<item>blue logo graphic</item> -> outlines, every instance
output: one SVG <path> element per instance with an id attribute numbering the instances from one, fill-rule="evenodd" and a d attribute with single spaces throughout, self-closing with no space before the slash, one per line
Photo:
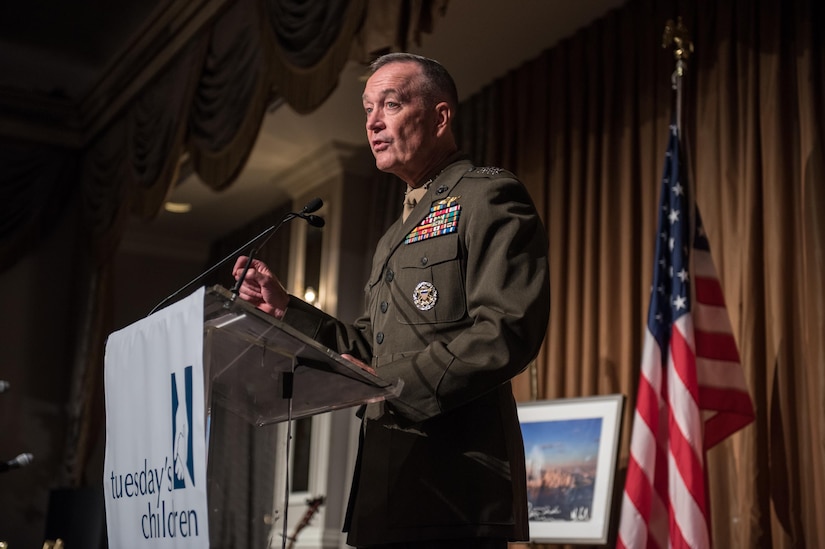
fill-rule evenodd
<path id="1" fill-rule="evenodd" d="M 173 436 L 172 445 L 174 469 L 173 484 L 173 489 L 183 489 L 189 486 L 194 486 L 194 466 L 192 425 L 193 413 L 193 369 L 191 365 L 184 368 L 183 383 L 178 385 L 178 378 L 176 373 L 171 373 L 172 423 L 172 432 Z"/>

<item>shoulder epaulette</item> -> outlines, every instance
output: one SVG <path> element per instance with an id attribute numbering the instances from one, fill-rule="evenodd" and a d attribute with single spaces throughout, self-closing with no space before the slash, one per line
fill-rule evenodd
<path id="1" fill-rule="evenodd" d="M 478 166 L 471 168 L 468 172 L 469 175 L 473 175 L 485 177 L 501 175 L 512 176 L 512 175 L 509 171 L 502 168 L 497 167 L 483 166 L 484 167 Z"/>

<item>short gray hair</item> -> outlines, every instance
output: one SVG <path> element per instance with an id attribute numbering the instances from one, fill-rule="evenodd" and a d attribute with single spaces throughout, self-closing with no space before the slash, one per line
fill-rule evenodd
<path id="1" fill-rule="evenodd" d="M 454 113 L 458 109 L 458 97 L 457 88 L 451 75 L 439 62 L 423 56 L 402 52 L 384 54 L 371 63 L 370 67 L 372 74 L 384 66 L 394 63 L 413 63 L 418 65 L 421 69 L 424 79 L 422 92 L 433 102 L 447 101 Z"/>

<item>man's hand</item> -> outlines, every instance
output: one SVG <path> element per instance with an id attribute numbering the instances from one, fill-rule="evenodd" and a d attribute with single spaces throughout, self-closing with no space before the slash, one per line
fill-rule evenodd
<path id="1" fill-rule="evenodd" d="M 238 293 L 239 297 L 250 303 L 259 309 L 280 319 L 284 316 L 288 303 L 289 298 L 288 294 L 279 281 L 264 263 L 257 259 L 253 259 Z M 237 259 L 232 272 L 236 281 L 240 278 L 248 260 L 247 256 L 242 256 Z"/>

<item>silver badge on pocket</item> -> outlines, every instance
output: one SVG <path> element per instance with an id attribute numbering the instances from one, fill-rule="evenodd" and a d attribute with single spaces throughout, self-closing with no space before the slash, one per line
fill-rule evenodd
<path id="1" fill-rule="evenodd" d="M 421 281 L 415 288 L 413 295 L 413 300 L 415 305 L 419 310 L 424 311 L 432 309 L 436 303 L 438 295 L 438 292 L 432 283 L 425 281 Z"/>

